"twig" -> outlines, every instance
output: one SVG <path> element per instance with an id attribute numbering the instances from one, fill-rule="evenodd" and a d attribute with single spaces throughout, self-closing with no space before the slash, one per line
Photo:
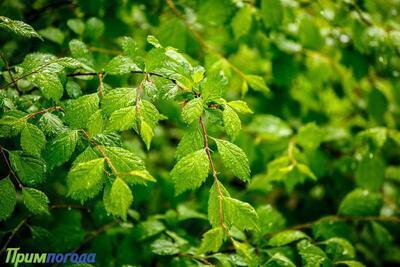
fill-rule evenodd
<path id="1" fill-rule="evenodd" d="M 37 116 L 38 115 L 51 111 L 56 110 L 62 110 L 64 109 L 60 106 L 52 106 L 54 107 L 50 107 L 36 112 L 32 113 L 29 114 L 22 118 L 26 119 L 29 119 Z"/>
<path id="2" fill-rule="evenodd" d="M 17 233 L 28 221 L 30 219 L 36 215 L 31 214 L 22 220 L 21 221 L 12 231 L 10 235 L 5 243 L 3 247 L 0 251 L 0 257 L 2 254 L 7 248 L 10 243 L 13 239 Z M 53 205 L 49 206 L 49 210 L 58 209 L 65 209 L 63 208 L 70 209 L 79 209 L 88 211 L 89 210 L 85 207 L 80 206 L 76 205 L 64 204 L 59 204 L 57 205 Z"/>
<path id="3" fill-rule="evenodd" d="M 19 180 L 19 179 L 13 170 L 7 157 L 4 151 L 7 151 L 4 147 L 0 145 L 0 153 L 1 153 L 6 164 L 8 169 L 9 169 L 9 173 L 12 174 L 12 175 L 14 179 L 17 183 L 20 189 L 24 188 L 23 187 L 22 183 Z"/>
<path id="4" fill-rule="evenodd" d="M 213 47 L 206 43 L 206 42 L 199 32 L 194 28 L 192 24 L 191 25 L 177 8 L 173 0 L 166 0 L 167 4 L 177 18 L 179 18 L 187 27 L 192 33 L 196 40 L 197 40 L 204 51 L 207 51 L 215 54 L 226 62 L 232 70 L 238 74 L 241 78 L 245 79 L 246 74 L 242 72 L 239 68 L 234 65 L 221 53 Z"/>
<path id="5" fill-rule="evenodd" d="M 234 241 L 232 237 L 229 232 L 229 230 L 224 221 L 223 210 L 223 195 L 219 181 L 218 177 L 212 158 L 211 154 L 211 150 L 209 147 L 208 136 L 206 130 L 206 129 L 202 116 L 200 116 L 199 119 L 199 123 L 201 127 L 203 139 L 204 141 L 204 148 L 207 154 L 210 166 L 212 170 L 212 174 L 214 178 L 214 182 L 216 185 L 218 194 L 219 204 L 219 218 L 221 227 L 223 228 L 229 238 L 231 239 L 232 243 L 234 243 Z"/>
<path id="6" fill-rule="evenodd" d="M 14 79 L 13 74 L 12 75 L 11 69 L 7 60 L 5 56 L 2 52 L 0 52 L 0 56 L 5 65 L 6 69 L 7 70 L 12 81 L 14 85 L 18 91 L 20 90 L 17 83 Z"/>
<path id="7" fill-rule="evenodd" d="M 88 133 L 84 130 L 82 129 L 78 130 L 84 134 L 84 135 L 88 140 L 91 143 L 96 147 L 107 163 L 111 169 L 114 174 L 117 175 L 120 173 L 118 171 L 112 163 L 110 159 L 106 154 L 101 146 L 96 141 L 92 140 Z"/>
<path id="8" fill-rule="evenodd" d="M 101 98 L 103 95 L 103 80 L 104 74 L 103 72 L 99 72 L 98 74 L 99 84 L 99 97 Z"/>

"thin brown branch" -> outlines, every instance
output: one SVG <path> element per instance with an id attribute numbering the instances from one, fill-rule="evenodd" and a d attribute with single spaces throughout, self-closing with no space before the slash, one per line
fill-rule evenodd
<path id="1" fill-rule="evenodd" d="M 12 80 L 12 82 L 18 91 L 20 90 L 17 83 L 14 79 L 13 75 L 11 71 L 11 69 L 9 65 L 8 61 L 5 56 L 2 52 L 0 52 L 0 56 L 5 65 L 7 71 L 9 75 L 11 80 Z"/>
<path id="2" fill-rule="evenodd" d="M 17 233 L 23 226 L 27 224 L 27 223 L 31 218 L 35 216 L 33 213 L 22 220 L 21 221 L 12 231 L 10 235 L 5 243 L 3 247 L 0 251 L 0 257 L 2 254 L 7 248 L 10 243 L 13 239 Z M 71 204 L 59 204 L 57 205 L 53 205 L 49 206 L 49 210 L 58 209 L 79 209 L 89 211 L 89 209 L 85 207 L 80 206 Z"/>
<path id="3" fill-rule="evenodd" d="M 111 169 L 114 174 L 117 175 L 119 174 L 118 170 L 115 167 L 108 156 L 106 154 L 101 146 L 97 142 L 92 139 L 91 138 L 90 136 L 85 130 L 81 129 L 82 130 L 78 130 L 84 134 L 84 135 L 88 140 L 91 143 L 96 147 L 107 163 L 108 165 Z"/>
<path id="4" fill-rule="evenodd" d="M 9 161 L 5 153 L 6 149 L 2 146 L 0 144 L 0 153 L 1 153 L 9 171 L 9 172 L 12 176 L 18 185 L 18 186 L 21 190 L 23 187 L 23 186 L 19 179 L 13 170 Z"/>
<path id="5" fill-rule="evenodd" d="M 99 92 L 98 92 L 100 99 L 103 95 L 103 90 L 104 86 L 103 85 L 103 80 L 104 74 L 105 73 L 101 72 L 99 74 L 98 72 L 99 86 Z"/>
<path id="6" fill-rule="evenodd" d="M 207 155 L 214 179 L 214 183 L 216 184 L 218 194 L 219 204 L 219 213 L 220 225 L 227 235 L 231 240 L 233 243 L 233 239 L 231 236 L 229 232 L 229 230 L 224 221 L 223 206 L 223 195 L 218 177 L 212 158 L 211 154 L 211 150 L 209 147 L 208 137 L 205 125 L 202 116 L 200 116 L 199 119 L 199 123 L 201 127 L 203 139 L 204 141 L 204 148 L 207 154 Z"/>
<path id="7" fill-rule="evenodd" d="M 0 90 L 5 89 L 12 85 L 18 81 L 27 77 L 33 74 L 37 73 L 44 68 L 52 64 L 57 63 L 57 61 L 52 61 L 40 66 L 32 71 L 16 78 L 12 82 L 8 83 L 0 88 Z"/>
<path id="8" fill-rule="evenodd" d="M 87 234 L 83 241 L 79 244 L 79 246 L 74 249 L 73 252 L 77 252 L 82 249 L 84 245 L 85 245 L 93 239 L 110 229 L 119 223 L 119 221 L 114 221 L 114 222 L 104 225 L 97 229 Z"/>
<path id="9" fill-rule="evenodd" d="M 5 243 L 3 247 L 0 251 L 0 256 L 2 255 L 7 248 L 11 241 L 12 241 L 14 237 L 17 233 L 26 223 L 31 216 L 28 216 L 19 223 L 12 231 L 10 235 Z"/>
<path id="10" fill-rule="evenodd" d="M 186 26 L 188 28 L 195 38 L 199 43 L 203 50 L 207 52 L 213 53 L 215 54 L 226 62 L 232 70 L 244 79 L 245 77 L 245 73 L 244 73 L 237 67 L 230 62 L 223 54 L 213 47 L 209 45 L 201 35 L 193 26 L 191 23 L 189 23 L 182 13 L 178 10 L 173 0 L 166 0 L 167 4 L 175 16 L 181 20 Z"/>
<path id="11" fill-rule="evenodd" d="M 58 110 L 62 110 L 64 109 L 60 106 L 52 106 L 54 107 L 50 107 L 33 113 L 31 113 L 22 118 L 25 119 L 29 119 L 37 116 L 41 114 L 43 114 L 50 111 Z"/>

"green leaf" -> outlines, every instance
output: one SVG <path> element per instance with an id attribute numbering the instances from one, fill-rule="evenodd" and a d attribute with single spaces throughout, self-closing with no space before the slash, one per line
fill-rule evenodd
<path id="1" fill-rule="evenodd" d="M 224 140 L 218 139 L 214 139 L 217 145 L 220 155 L 221 153 L 222 161 L 226 168 L 231 170 L 235 176 L 239 178 L 244 181 L 250 181 L 250 172 L 249 163 L 246 155 L 243 150 L 234 144 Z"/>
<path id="2" fill-rule="evenodd" d="M 45 71 L 41 71 L 33 76 L 33 80 L 36 85 L 40 88 L 42 92 L 44 97 L 48 99 L 59 100 L 61 99 L 64 90 L 60 80 L 57 74 L 44 72 Z"/>
<path id="3" fill-rule="evenodd" d="M 49 142 L 47 144 L 45 154 L 46 161 L 49 163 L 49 167 L 51 168 L 59 166 L 69 160 L 75 150 L 76 145 L 78 140 L 78 131 L 69 131 L 63 133 L 59 135 Z"/>
<path id="4" fill-rule="evenodd" d="M 310 238 L 307 235 L 300 231 L 296 230 L 286 230 L 276 234 L 271 238 L 269 239 L 268 244 L 270 246 L 284 246 L 293 242 L 298 241 L 302 239 L 305 239 Z"/>
<path id="5" fill-rule="evenodd" d="M 33 157 L 25 154 L 21 151 L 10 151 L 9 154 L 11 165 L 15 172 L 16 172 L 19 179 L 24 184 L 31 185 L 35 185 L 43 182 L 46 178 L 45 174 L 46 170 L 46 164 L 42 159 Z"/>
<path id="6" fill-rule="evenodd" d="M 118 147 L 108 147 L 102 146 L 102 149 L 118 172 L 124 175 L 123 178 L 128 180 L 129 176 L 129 173 L 136 170 L 144 170 L 144 163 L 142 159 L 128 150 Z"/>
<path id="7" fill-rule="evenodd" d="M 176 196 L 187 190 L 197 189 L 204 182 L 208 175 L 209 169 L 209 163 L 207 155 L 205 150 L 201 149 L 185 156 L 181 159 L 177 163 L 172 170 L 170 174 L 175 187 Z"/>
<path id="8" fill-rule="evenodd" d="M 201 133 L 196 124 L 195 126 L 188 129 L 186 131 L 178 145 L 175 155 L 176 159 L 178 160 L 187 155 L 204 147 L 204 141 Z"/>
<path id="9" fill-rule="evenodd" d="M 118 178 L 112 183 L 112 186 L 106 186 L 103 200 L 106 211 L 111 214 L 119 217 L 126 221 L 128 210 L 132 203 L 133 199 L 132 193 L 130 189 L 126 183 L 122 179 Z"/>
<path id="10" fill-rule="evenodd" d="M 156 182 L 156 180 L 147 170 L 143 169 L 144 170 L 135 170 L 130 172 L 129 174 L 135 179 L 136 179 L 135 183 L 146 184 L 148 181 L 152 182 Z M 128 183 L 130 182 L 128 181 L 127 181 Z"/>
<path id="11" fill-rule="evenodd" d="M 205 233 L 204 232 L 203 236 L 200 247 L 199 246 L 198 253 L 200 254 L 208 252 L 217 252 L 221 246 L 223 242 L 224 236 L 224 231 L 221 227 L 217 227 L 209 230 Z"/>
<path id="12" fill-rule="evenodd" d="M 336 257 L 345 258 L 349 259 L 354 258 L 356 254 L 353 245 L 347 240 L 343 238 L 337 237 L 333 237 L 329 239 L 322 242 L 322 243 L 328 247 L 325 251 L 329 252 L 330 250 L 332 253 L 339 254 L 334 256 Z"/>
<path id="13" fill-rule="evenodd" d="M 199 97 L 191 100 L 183 107 L 182 112 L 182 117 L 184 121 L 188 124 L 190 124 L 199 119 L 203 112 L 203 103 L 201 98 Z"/>
<path id="14" fill-rule="evenodd" d="M 151 141 L 154 135 L 154 131 L 152 127 L 144 120 L 142 120 L 140 124 L 140 134 L 143 140 L 146 145 L 147 150 L 149 150 L 150 149 Z"/>
<path id="15" fill-rule="evenodd" d="M 130 37 L 123 37 L 122 40 L 122 47 L 124 54 L 132 59 L 133 59 L 136 57 L 137 53 L 137 46 L 135 41 Z"/>
<path id="16" fill-rule="evenodd" d="M 65 37 L 65 33 L 59 29 L 54 27 L 50 27 L 52 26 L 48 27 L 39 31 L 39 32 L 44 38 L 49 40 L 59 45 L 61 45 L 64 41 Z"/>
<path id="17" fill-rule="evenodd" d="M 89 117 L 86 128 L 90 136 L 95 136 L 93 135 L 99 134 L 103 132 L 104 125 L 104 121 L 101 110 L 99 109 Z"/>
<path id="18" fill-rule="evenodd" d="M 27 123 L 21 133 L 21 146 L 25 152 L 34 156 L 39 157 L 40 157 L 42 151 L 46 143 L 46 141 L 45 137 L 43 133 L 39 128 L 32 124 L 28 123 Z"/>
<path id="19" fill-rule="evenodd" d="M 104 165 L 104 158 L 99 158 L 84 162 L 75 164 L 70 170 L 67 177 L 68 193 L 69 196 L 74 199 L 83 202 L 96 196 L 101 190 L 103 186 L 104 181 L 103 177 Z"/>
<path id="20" fill-rule="evenodd" d="M 261 17 L 266 27 L 276 30 L 282 26 L 282 24 L 284 16 L 284 12 L 281 0 L 262 0 L 261 3 Z"/>
<path id="21" fill-rule="evenodd" d="M 115 131 L 122 131 L 130 129 L 134 127 L 135 120 L 136 118 L 136 114 L 135 107 L 131 106 L 130 107 L 122 108 L 113 112 L 109 118 L 109 122 L 107 126 L 107 130 L 108 132 Z"/>
<path id="22" fill-rule="evenodd" d="M 236 112 L 244 114 L 252 114 L 253 112 L 248 106 L 246 102 L 239 100 L 235 100 L 237 101 L 232 101 L 228 102 L 228 105 L 233 108 Z"/>
<path id="23" fill-rule="evenodd" d="M 285 217 L 279 212 L 272 207 L 270 204 L 263 206 L 257 208 L 257 213 L 259 217 L 260 233 L 260 237 L 263 237 L 265 234 L 275 232 L 279 230 L 283 229 L 286 223 Z"/>
<path id="24" fill-rule="evenodd" d="M 264 266 L 267 267 L 276 267 L 280 266 L 291 267 L 296 267 L 296 265 L 288 258 L 282 254 L 278 252 L 279 253 L 276 253 L 268 260 Z"/>
<path id="25" fill-rule="evenodd" d="M 213 227 L 218 227 L 220 224 L 220 218 L 221 220 L 220 212 L 220 208 L 222 204 L 222 200 L 219 193 L 220 191 L 222 196 L 230 197 L 229 193 L 222 184 L 218 181 L 214 182 L 210 190 L 208 204 L 208 216 L 210 223 Z"/>
<path id="26" fill-rule="evenodd" d="M 39 126 L 43 131 L 46 135 L 51 135 L 49 136 L 57 135 L 65 131 L 67 129 L 66 128 L 63 124 L 63 123 L 59 117 L 53 114 L 46 112 L 39 120 Z"/>
<path id="27" fill-rule="evenodd" d="M 43 40 L 41 36 L 29 25 L 21 21 L 15 20 L 2 16 L 0 16 L 0 28 L 3 28 L 8 30 L 18 35 L 29 38 L 34 37 L 38 38 L 42 40 Z"/>
<path id="28" fill-rule="evenodd" d="M 365 156 L 357 166 L 356 175 L 356 181 L 357 185 L 371 191 L 378 191 L 382 187 L 384 180 L 384 174 L 385 168 L 384 164 L 380 158 L 376 157 Z"/>
<path id="29" fill-rule="evenodd" d="M 9 177 L 7 177 L 0 180 L 0 221 L 2 221 L 10 217 L 15 207 L 16 203 L 16 193 L 15 188 Z"/>
<path id="30" fill-rule="evenodd" d="M 240 9 L 239 10 L 232 19 L 231 24 L 235 37 L 238 39 L 242 36 L 247 34 L 249 31 L 251 27 L 252 21 L 252 9 L 251 5 L 246 5 Z"/>
<path id="31" fill-rule="evenodd" d="M 259 230 L 258 221 L 258 216 L 256 212 L 253 207 L 249 204 L 227 196 L 223 196 L 223 206 L 224 220 L 227 225 L 233 225 L 241 230 Z"/>
<path id="32" fill-rule="evenodd" d="M 224 125 L 226 132 L 230 138 L 234 140 L 240 131 L 241 129 L 241 123 L 240 119 L 237 114 L 230 106 L 226 105 L 225 106 L 223 113 L 223 119 Z"/>
<path id="33" fill-rule="evenodd" d="M 0 137 L 11 137 L 16 135 L 20 133 L 25 126 L 25 122 L 24 118 L 27 114 L 20 111 L 16 111 L 12 111 L 4 112 L 4 113 L 0 119 Z"/>
<path id="34" fill-rule="evenodd" d="M 86 127 L 90 116 L 98 110 L 99 100 L 98 96 L 95 92 L 95 94 L 90 94 L 77 98 L 79 99 L 71 100 L 67 101 L 64 105 L 65 119 L 69 124 L 72 127 L 81 129 Z"/>
<path id="35" fill-rule="evenodd" d="M 343 215 L 364 216 L 369 216 L 378 215 L 380 210 L 382 206 L 382 196 L 378 193 L 374 193 L 367 190 L 357 188 L 346 195 L 342 201 L 339 208 L 339 213 Z"/>
<path id="36" fill-rule="evenodd" d="M 114 75 L 118 75 L 127 74 L 131 72 L 131 71 L 140 70 L 140 69 L 137 65 L 131 58 L 120 55 L 115 57 L 106 65 L 105 69 L 104 69 L 107 74 Z"/>
<path id="37" fill-rule="evenodd" d="M 247 128 L 251 134 L 253 133 L 265 140 L 272 141 L 276 141 L 281 139 L 287 137 L 291 136 L 293 131 L 288 124 L 279 118 L 271 115 L 256 115 L 253 120 Z"/>
<path id="38" fill-rule="evenodd" d="M 49 201 L 47 196 L 42 192 L 36 189 L 23 187 L 25 188 L 22 188 L 22 197 L 24 204 L 32 213 L 37 214 L 49 214 L 48 205 Z"/>
<path id="39" fill-rule="evenodd" d="M 261 76 L 253 75 L 245 75 L 244 79 L 245 79 L 248 84 L 253 90 L 258 91 L 265 93 L 269 93 L 270 91 L 270 90 L 267 86 L 264 80 Z"/>
<path id="40" fill-rule="evenodd" d="M 317 49 L 321 48 L 324 44 L 325 41 L 322 36 L 320 32 L 320 28 L 317 26 L 313 17 L 307 14 L 302 19 L 299 26 L 299 38 L 301 42 L 305 48 L 313 49 Z"/>
<path id="41" fill-rule="evenodd" d="M 75 33 L 79 35 L 82 35 L 85 29 L 85 26 L 84 21 L 83 23 L 81 19 L 69 19 L 68 21 L 67 19 L 67 24 L 70 29 Z"/>
<path id="42" fill-rule="evenodd" d="M 103 112 L 107 115 L 109 115 L 113 113 L 113 112 L 132 105 L 134 104 L 136 95 L 136 92 L 134 88 L 117 88 L 112 90 L 111 90 L 106 93 L 101 100 L 101 108 Z"/>
<path id="43" fill-rule="evenodd" d="M 301 173 L 307 177 L 308 177 L 315 181 L 317 180 L 317 177 L 315 175 L 307 165 L 299 163 L 298 162 L 295 166 L 300 172 Z"/>
<path id="44" fill-rule="evenodd" d="M 308 240 L 302 240 L 297 244 L 297 248 L 302 259 L 302 266 L 311 267 L 319 266 L 323 266 L 329 262 L 328 256 L 326 255 L 324 251 L 315 245 L 311 244 L 312 243 Z"/>
<path id="45" fill-rule="evenodd" d="M 325 135 L 325 132 L 314 123 L 308 123 L 308 124 L 300 128 L 299 132 L 296 138 L 296 142 L 304 148 L 312 150 L 316 149 L 320 144 L 322 142 Z"/>
<path id="46" fill-rule="evenodd" d="M 174 255 L 179 253 L 180 251 L 178 244 L 175 243 L 171 241 L 164 239 L 156 239 L 151 245 L 151 251 L 155 254 L 163 256 L 170 255 Z"/>

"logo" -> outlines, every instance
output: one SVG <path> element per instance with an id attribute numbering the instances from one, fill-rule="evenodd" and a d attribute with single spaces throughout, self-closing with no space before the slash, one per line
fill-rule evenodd
<path id="1" fill-rule="evenodd" d="M 17 251 L 21 248 L 7 248 L 7 254 L 6 258 L 5 263 L 9 263 L 14 264 L 15 267 L 22 263 L 40 263 L 44 264 L 57 263 L 95 263 L 96 253 L 84 253 L 80 254 L 76 253 L 21 253 Z"/>

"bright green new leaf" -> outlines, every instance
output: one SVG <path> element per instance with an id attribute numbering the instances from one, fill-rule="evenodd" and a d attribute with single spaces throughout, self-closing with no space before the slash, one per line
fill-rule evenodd
<path id="1" fill-rule="evenodd" d="M 140 70 L 140 69 L 134 61 L 129 57 L 127 57 L 119 55 L 115 57 L 106 65 L 105 70 L 106 73 L 112 75 L 118 75 L 127 74 L 131 72 L 131 71 Z"/>
<path id="2" fill-rule="evenodd" d="M 198 253 L 200 254 L 208 252 L 217 252 L 221 246 L 223 242 L 224 236 L 224 231 L 221 227 L 217 227 L 209 230 L 205 233 L 204 232 L 203 236 L 200 247 L 199 246 Z"/>
<path id="3" fill-rule="evenodd" d="M 101 190 L 103 186 L 104 181 L 103 177 L 104 167 L 104 158 L 99 158 L 84 162 L 75 164 L 71 169 L 68 174 L 67 180 L 68 190 L 68 195 L 72 198 L 83 202 L 96 196 Z"/>
<path id="4" fill-rule="evenodd" d="M 261 76 L 253 75 L 245 75 L 245 79 L 248 84 L 253 90 L 262 92 L 265 94 L 270 92 L 270 90 L 267 86 L 264 80 Z"/>
<path id="5" fill-rule="evenodd" d="M 44 135 L 42 131 L 36 126 L 32 124 L 28 123 L 27 123 L 21 133 L 21 146 L 25 152 L 34 156 L 39 157 L 40 157 L 42 151 L 46 143 L 46 140 Z"/>
<path id="6" fill-rule="evenodd" d="M 221 212 L 221 206 L 223 205 L 222 198 L 222 197 L 227 196 L 225 197 L 230 197 L 229 193 L 222 184 L 218 181 L 217 181 L 215 182 L 214 182 L 210 190 L 208 202 L 208 218 L 210 222 L 210 223 L 213 227 L 217 227 L 220 225 L 221 221 L 220 210 Z"/>
<path id="7" fill-rule="evenodd" d="M 170 174 L 173 182 L 175 186 L 175 191 L 177 195 L 187 190 L 197 189 L 205 180 L 208 174 L 209 170 L 209 163 L 207 155 L 205 150 L 201 149 L 185 156 L 181 159 L 177 163 L 172 170 Z"/>
<path id="8" fill-rule="evenodd" d="M 234 34 L 237 39 L 244 35 L 246 35 L 249 31 L 251 27 L 252 21 L 252 9 L 251 5 L 246 5 L 238 11 L 233 18 L 231 24 Z"/>
<path id="9" fill-rule="evenodd" d="M 7 177 L 0 180 L 0 221 L 2 221 L 10 217 L 15 207 L 16 203 L 16 193 L 15 188 L 9 177 Z"/>
<path id="10" fill-rule="evenodd" d="M 261 3 L 261 17 L 266 27 L 276 30 L 282 26 L 282 24 L 284 16 L 284 12 L 281 0 L 262 0 Z"/>
<path id="11" fill-rule="evenodd" d="M 266 262 L 265 267 L 275 267 L 279 266 L 292 267 L 296 267 L 296 265 L 288 258 L 282 254 L 278 252 L 279 253 L 276 253 Z"/>
<path id="12" fill-rule="evenodd" d="M 19 179 L 23 184 L 30 185 L 35 185 L 43 182 L 46 178 L 46 163 L 42 159 L 30 156 L 25 154 L 21 151 L 10 151 L 9 156 L 12 167 L 16 173 Z"/>
<path id="13" fill-rule="evenodd" d="M 104 121 L 102 113 L 100 109 L 99 109 L 89 117 L 86 127 L 87 131 L 88 131 L 89 135 L 94 136 L 94 135 L 102 133 L 104 128 Z"/>
<path id="14" fill-rule="evenodd" d="M 258 220 L 258 216 L 256 212 L 253 207 L 249 204 L 227 196 L 223 196 L 223 207 L 224 219 L 227 225 L 233 225 L 241 230 L 259 230 Z"/>
<path id="15" fill-rule="evenodd" d="M 134 88 L 130 88 L 126 87 L 127 88 L 117 88 L 109 91 L 105 94 L 101 100 L 101 108 L 104 113 L 108 115 L 112 114 L 113 112 L 129 106 L 133 105 L 135 101 L 136 92 Z"/>
<path id="16" fill-rule="evenodd" d="M 37 214 L 49 214 L 48 207 L 48 205 L 49 201 L 47 196 L 42 192 L 36 189 L 32 188 L 28 188 L 24 187 L 22 190 L 22 197 L 24 204 L 32 213 Z"/>
<path id="17" fill-rule="evenodd" d="M 102 148 L 105 153 L 112 163 L 115 168 L 118 172 L 118 173 L 123 174 L 124 179 L 129 177 L 129 173 L 136 170 L 144 170 L 144 163 L 142 159 L 128 150 L 118 147 L 110 147 L 102 146 Z"/>
<path id="18" fill-rule="evenodd" d="M 252 114 L 253 112 L 248 106 L 246 102 L 239 100 L 234 100 L 236 101 L 232 101 L 228 102 L 228 105 L 233 108 L 236 112 L 244 114 Z"/>
<path id="19" fill-rule="evenodd" d="M 140 134 L 143 140 L 146 145 L 147 150 L 149 150 L 150 149 L 151 141 L 154 135 L 154 131 L 152 127 L 144 120 L 142 120 L 140 124 Z"/>
<path id="20" fill-rule="evenodd" d="M 226 105 L 225 106 L 223 113 L 223 119 L 224 125 L 226 132 L 230 138 L 234 140 L 237 136 L 241 129 L 241 123 L 240 119 L 237 114 L 230 106 Z"/>
<path id="21" fill-rule="evenodd" d="M 198 150 L 204 147 L 204 141 L 201 133 L 196 124 L 195 126 L 188 129 L 183 136 L 178 144 L 175 156 L 178 160 L 185 156 L 186 155 Z"/>
<path id="22" fill-rule="evenodd" d="M 106 211 L 111 214 L 119 217 L 126 220 L 129 207 L 131 206 L 133 199 L 132 193 L 130 189 L 126 183 L 122 179 L 118 178 L 110 185 L 112 186 L 107 186 L 104 192 L 104 196 L 103 200 Z"/>
<path id="23" fill-rule="evenodd" d="M 232 171 L 234 175 L 244 181 L 250 181 L 250 172 L 249 163 L 246 155 L 243 150 L 234 144 L 224 140 L 220 139 L 214 139 L 217 145 L 218 150 L 221 155 L 223 163 L 226 167 L 228 169 Z"/>
<path id="24" fill-rule="evenodd" d="M 182 117 L 185 122 L 189 124 L 190 124 L 199 119 L 203 112 L 203 102 L 201 98 L 199 97 L 191 100 L 185 105 L 182 111 Z"/>
<path id="25" fill-rule="evenodd" d="M 107 130 L 108 132 L 115 131 L 122 131 L 130 129 L 134 127 L 136 116 L 135 106 L 130 106 L 130 107 L 122 108 L 113 112 L 110 116 L 109 121 L 107 126 Z"/>
<path id="26" fill-rule="evenodd" d="M 304 126 L 300 128 L 299 132 L 296 138 L 296 142 L 304 148 L 312 150 L 318 147 L 322 141 L 325 135 L 325 132 L 314 123 L 309 123 Z"/>

